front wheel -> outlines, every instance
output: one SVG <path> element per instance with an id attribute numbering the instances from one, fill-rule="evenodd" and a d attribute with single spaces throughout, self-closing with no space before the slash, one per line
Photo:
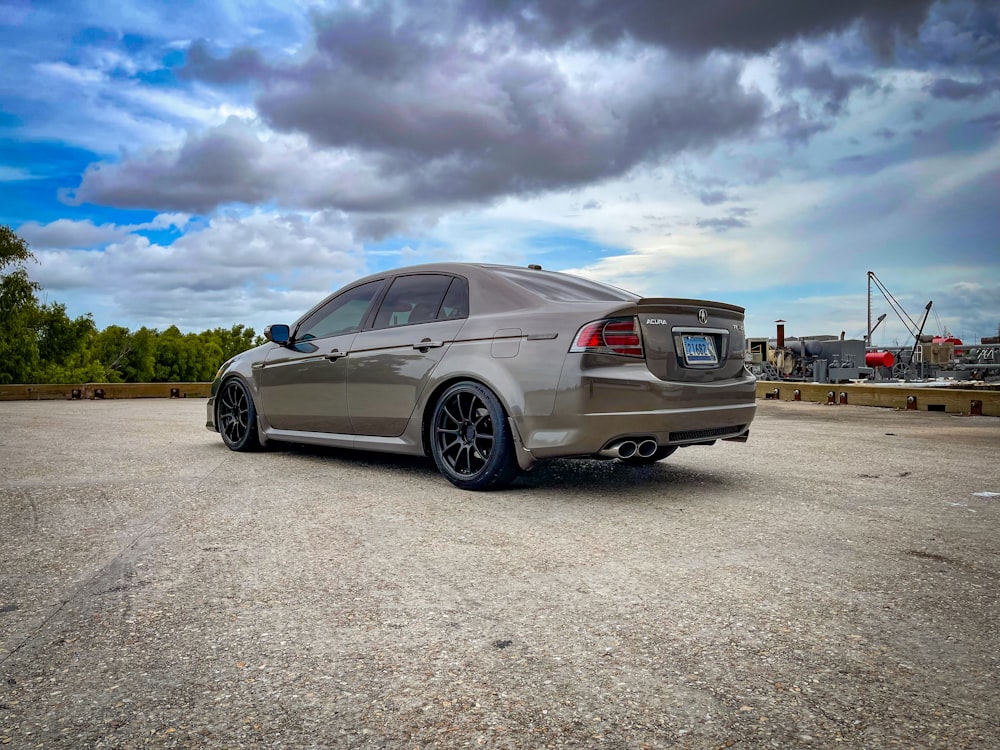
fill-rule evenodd
<path id="1" fill-rule="evenodd" d="M 233 377 L 223 384 L 217 397 L 216 416 L 216 424 L 226 446 L 235 451 L 251 451 L 261 447 L 257 428 L 256 411 L 252 397 L 246 385 L 239 378 Z"/>
<path id="2" fill-rule="evenodd" d="M 677 450 L 677 446 L 661 446 L 652 455 L 645 457 L 634 455 L 627 458 L 619 458 L 618 460 L 625 465 L 634 466 L 644 466 L 653 464 L 670 456 Z"/>
<path id="3" fill-rule="evenodd" d="M 431 452 L 438 469 L 448 480 L 461 489 L 474 490 L 496 489 L 507 485 L 516 477 L 519 469 L 516 459 L 511 432 L 504 409 L 493 392 L 478 383 L 469 381 L 457 383 L 445 390 L 436 402 L 430 427 Z"/>

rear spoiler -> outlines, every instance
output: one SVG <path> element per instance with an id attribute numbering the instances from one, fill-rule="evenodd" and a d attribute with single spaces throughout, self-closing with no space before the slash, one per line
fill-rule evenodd
<path id="1" fill-rule="evenodd" d="M 636 304 L 640 306 L 648 305 L 653 306 L 690 306 L 720 309 L 741 314 L 745 314 L 745 308 L 735 305 L 720 302 L 703 300 L 679 298 L 640 298 Z"/>

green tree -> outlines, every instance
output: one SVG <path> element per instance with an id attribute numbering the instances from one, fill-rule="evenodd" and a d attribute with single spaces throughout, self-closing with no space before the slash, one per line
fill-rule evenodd
<path id="1" fill-rule="evenodd" d="M 131 334 L 131 345 L 127 354 L 121 364 L 121 374 L 125 382 L 151 382 L 154 376 L 155 368 L 155 349 L 158 330 L 143 327 Z"/>
<path id="2" fill-rule="evenodd" d="M 112 325 L 107 327 L 95 337 L 93 345 L 95 358 L 103 364 L 105 372 L 102 379 L 108 382 L 153 382 L 155 374 L 155 348 L 158 332 L 144 327 L 134 333 L 122 326 Z"/>
<path id="3" fill-rule="evenodd" d="M 154 371 L 154 380 L 160 382 L 176 382 L 205 381 L 212 378 L 219 365 L 223 361 L 221 348 L 217 342 L 203 340 L 199 334 L 181 334 L 177 326 L 172 326 L 159 335 L 156 341 L 155 350 L 156 361 Z"/>
<path id="4" fill-rule="evenodd" d="M 66 313 L 65 306 L 59 303 L 43 304 L 37 311 L 34 325 L 38 344 L 39 360 L 33 379 L 37 383 L 66 383 L 87 382 L 104 379 L 104 368 L 100 361 L 94 359 L 93 341 L 96 335 L 96 327 L 90 314 L 71 319 Z"/>
<path id="5" fill-rule="evenodd" d="M 36 293 L 41 287 L 29 279 L 26 268 L 27 262 L 36 260 L 28 248 L 28 244 L 6 225 L 0 225 L 0 383 L 29 383 L 39 361 L 38 342 L 33 324 L 37 318 L 38 308 Z"/>
<path id="6" fill-rule="evenodd" d="M 264 342 L 263 337 L 256 336 L 253 328 L 248 328 L 241 324 L 237 324 L 229 329 L 219 328 L 204 331 L 200 336 L 206 341 L 213 341 L 220 347 L 222 354 L 222 359 L 215 367 L 212 374 L 224 362 L 238 354 Z"/>

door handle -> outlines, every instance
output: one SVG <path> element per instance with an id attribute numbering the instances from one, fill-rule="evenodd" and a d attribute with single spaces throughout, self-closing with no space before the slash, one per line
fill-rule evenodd
<path id="1" fill-rule="evenodd" d="M 331 361 L 335 361 L 338 359 L 347 355 L 347 352 L 342 352 L 338 349 L 334 349 L 324 357 Z"/>
<path id="2" fill-rule="evenodd" d="M 444 345 L 444 341 L 434 341 L 426 337 L 419 342 L 412 345 L 412 348 L 421 352 L 426 352 L 431 348 L 439 348 Z"/>

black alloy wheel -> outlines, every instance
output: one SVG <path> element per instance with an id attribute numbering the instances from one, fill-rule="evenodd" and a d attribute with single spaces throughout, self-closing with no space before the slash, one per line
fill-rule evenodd
<path id="1" fill-rule="evenodd" d="M 233 377 L 226 381 L 222 386 L 217 397 L 216 424 L 226 446 L 235 451 L 247 451 L 259 448 L 260 444 L 257 428 L 255 405 L 247 387 L 240 378 Z"/>
<path id="2" fill-rule="evenodd" d="M 481 384 L 469 381 L 452 385 L 441 394 L 435 406 L 430 427 L 431 451 L 439 471 L 457 487 L 470 490 L 483 490 L 499 488 L 508 484 L 517 476 L 519 469 L 515 456 L 511 431 L 504 409 L 495 395 Z"/>

